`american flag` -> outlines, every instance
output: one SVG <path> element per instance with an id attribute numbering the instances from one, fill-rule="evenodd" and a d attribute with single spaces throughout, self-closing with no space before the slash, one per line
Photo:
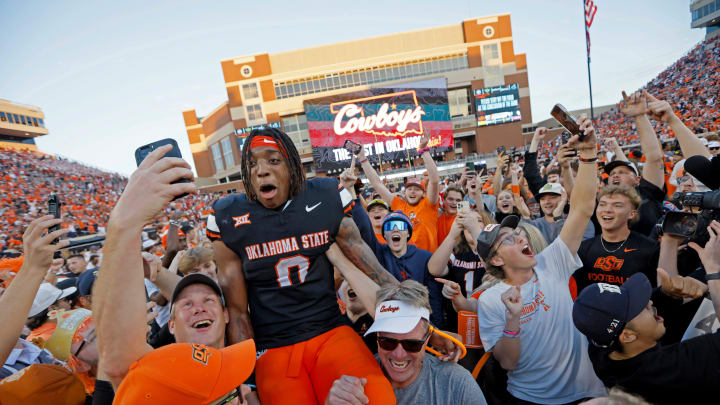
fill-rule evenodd
<path id="1" fill-rule="evenodd" d="M 590 52 L 590 38 L 589 29 L 593 22 L 595 15 L 597 11 L 597 7 L 592 0 L 585 0 L 585 13 L 586 35 L 587 53 L 589 58 Z"/>

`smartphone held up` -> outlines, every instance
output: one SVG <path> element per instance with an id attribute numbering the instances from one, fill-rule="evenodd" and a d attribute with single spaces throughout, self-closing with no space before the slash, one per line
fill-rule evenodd
<path id="1" fill-rule="evenodd" d="M 582 141 L 584 136 L 581 130 L 576 118 L 571 114 L 567 110 L 562 104 L 556 104 L 551 111 L 551 115 L 566 129 L 570 132 L 571 135 L 578 135 L 580 140 Z"/>
<path id="2" fill-rule="evenodd" d="M 182 158 L 181 152 L 177 143 L 174 139 L 167 138 L 142 146 L 136 149 L 135 156 L 137 167 L 141 164 L 147 156 L 155 150 L 163 146 L 168 145 L 172 145 L 172 150 L 165 154 L 165 157 L 169 157 Z M 185 178 L 181 178 L 172 182 L 172 184 L 181 183 L 190 183 L 191 181 Z M 186 193 L 174 198 L 173 201 L 189 195 Z"/>

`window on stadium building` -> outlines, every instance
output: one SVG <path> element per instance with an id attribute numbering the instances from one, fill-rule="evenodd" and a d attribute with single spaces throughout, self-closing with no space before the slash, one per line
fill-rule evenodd
<path id="1" fill-rule="evenodd" d="M 488 44 L 483 46 L 482 59 L 483 65 L 487 65 L 492 64 L 499 59 L 499 52 L 497 44 Z"/>
<path id="2" fill-rule="evenodd" d="M 211 150 L 216 172 L 218 172 L 224 169 L 222 156 L 219 143 L 218 143 L 211 145 Z"/>
<path id="3" fill-rule="evenodd" d="M 242 84 L 243 98 L 245 100 L 254 99 L 259 97 L 259 93 L 257 84 L 255 83 L 251 83 L 247 84 Z"/>
<path id="4" fill-rule="evenodd" d="M 235 165 L 234 159 L 231 141 L 230 142 L 230 137 L 225 137 L 221 142 L 223 153 L 224 160 L 227 168 L 229 168 Z"/>
<path id="5" fill-rule="evenodd" d="M 471 105 L 469 96 L 469 92 L 467 88 L 456 89 L 448 90 L 448 101 L 451 118 L 452 117 L 468 116 L 472 114 Z"/>
<path id="6" fill-rule="evenodd" d="M 283 118 L 282 121 L 284 131 L 298 147 L 305 147 L 310 146 L 309 132 L 306 117 L 304 114 L 300 114 Z"/>
<path id="7" fill-rule="evenodd" d="M 250 121 L 254 121 L 263 119 L 262 108 L 260 104 L 254 104 L 256 105 L 251 105 L 247 106 L 248 120 Z"/>
<path id="8" fill-rule="evenodd" d="M 456 54 L 443 57 L 428 58 L 367 68 L 328 74 L 297 80 L 278 82 L 274 82 L 276 97 L 282 99 L 345 88 L 372 84 L 440 73 L 450 71 L 468 69 L 468 60 L 466 54 Z"/>
<path id="9" fill-rule="evenodd" d="M 0 111 L 0 122 L 6 122 L 14 124 L 31 126 L 38 127 L 44 127 L 44 123 L 43 119 L 11 113 L 3 112 Z"/>

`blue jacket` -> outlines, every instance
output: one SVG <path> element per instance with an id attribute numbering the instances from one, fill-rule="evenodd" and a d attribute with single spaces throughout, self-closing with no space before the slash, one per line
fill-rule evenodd
<path id="1" fill-rule="evenodd" d="M 408 279 L 414 280 L 428 287 L 432 312 L 430 318 L 431 323 L 438 328 L 444 328 L 444 322 L 442 310 L 442 284 L 435 281 L 433 276 L 429 273 L 427 265 L 433 253 L 408 244 L 406 253 L 401 257 L 396 257 L 387 245 L 379 242 L 376 237 L 370 220 L 361 203 L 357 200 L 352 210 L 352 216 L 360 232 L 362 238 L 375 254 L 380 264 L 397 279 L 401 281 Z"/>

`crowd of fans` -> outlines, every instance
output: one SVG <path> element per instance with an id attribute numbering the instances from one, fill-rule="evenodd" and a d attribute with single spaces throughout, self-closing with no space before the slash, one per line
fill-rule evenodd
<path id="1" fill-rule="evenodd" d="M 579 116 L 580 134 L 556 135 L 539 127 L 526 151 L 515 154 L 500 150 L 495 170 L 470 164 L 459 174 L 441 179 L 424 137 L 418 151 L 426 176 L 391 185 L 380 177 L 361 150 L 338 179 L 302 180 L 300 160 L 286 135 L 276 130 L 254 131 L 246 142 L 246 195 L 197 194 L 194 183 L 170 183 L 193 174 L 181 159 L 162 159 L 163 150 L 154 151 L 129 179 L 40 153 L 0 150 L 0 283 L 0 359 L 0 403 L 185 403 L 465 404 L 712 403 L 720 363 L 720 208 L 694 206 L 672 191 L 709 193 L 719 187 L 718 95 L 720 91 L 720 38 L 702 43 L 635 94 L 624 94 L 618 109 L 593 121 Z M 71 249 L 77 236 L 106 234 L 105 244 Z M 52 192 L 63 201 L 62 219 L 47 215 L 47 198 Z M 684 167 L 689 158 L 708 167 L 694 178 Z M 637 144 L 637 151 L 623 151 L 626 144 Z M 321 225 L 327 230 L 304 233 Z"/>

